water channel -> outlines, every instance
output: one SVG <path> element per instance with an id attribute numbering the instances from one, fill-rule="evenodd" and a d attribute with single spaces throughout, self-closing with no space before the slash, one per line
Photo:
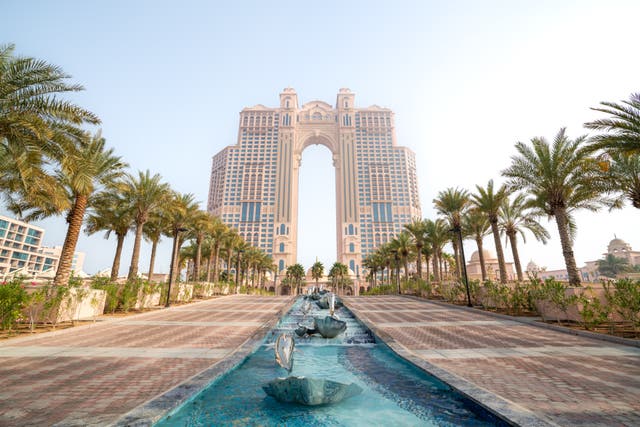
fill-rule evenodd
<path id="1" fill-rule="evenodd" d="M 347 322 L 347 330 L 336 338 L 326 339 L 319 336 L 295 337 L 296 343 L 292 375 L 322 378 L 345 383 L 355 383 L 363 389 L 362 393 L 334 405 L 308 406 L 278 402 L 263 391 L 262 386 L 275 379 L 289 374 L 274 361 L 274 342 L 281 333 L 292 333 L 299 324 L 311 324 L 314 316 L 323 318 L 329 314 L 312 303 L 313 310 L 304 317 L 301 308 L 304 300 L 300 297 L 258 348 L 241 363 L 156 424 L 162 426 L 378 426 L 504 426 L 509 425 L 476 403 L 458 393 L 446 384 L 398 356 L 383 343 L 377 341 L 373 334 L 344 307 L 337 309 L 336 314 L 340 319 Z"/>

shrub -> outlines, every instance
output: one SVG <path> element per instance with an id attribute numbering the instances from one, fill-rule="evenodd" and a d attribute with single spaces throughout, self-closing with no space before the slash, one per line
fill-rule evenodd
<path id="1" fill-rule="evenodd" d="M 625 321 L 631 322 L 634 332 L 637 332 L 640 325 L 640 280 L 625 279 L 621 279 L 613 282 L 614 292 L 610 297 L 615 307 L 615 309 Z"/>
<path id="2" fill-rule="evenodd" d="M 578 310 L 581 320 L 581 324 L 586 330 L 590 330 L 606 321 L 607 321 L 611 308 L 609 305 L 603 305 L 597 297 L 592 297 L 587 294 L 591 291 L 591 287 L 587 287 L 584 293 L 576 297 L 576 301 L 578 305 Z"/>
<path id="3" fill-rule="evenodd" d="M 92 277 L 91 288 L 102 290 L 106 292 L 105 312 L 113 313 L 118 309 L 120 298 L 119 300 L 120 287 L 117 283 L 111 282 L 110 278 L 106 277 Z"/>
<path id="4" fill-rule="evenodd" d="M 21 316 L 21 311 L 24 306 L 27 299 L 27 294 L 23 287 L 23 279 L 19 277 L 11 279 L 9 282 L 3 282 L 0 286 L 0 327 L 3 329 L 11 329 L 13 325 Z"/>

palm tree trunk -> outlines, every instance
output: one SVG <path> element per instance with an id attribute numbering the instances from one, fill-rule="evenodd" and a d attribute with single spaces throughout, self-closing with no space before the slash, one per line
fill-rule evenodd
<path id="1" fill-rule="evenodd" d="M 513 233 L 508 233 L 508 235 L 511 247 L 517 274 L 518 281 L 521 282 L 523 281 L 523 275 L 521 267 L 517 245 L 516 232 L 511 232 Z"/>
<path id="2" fill-rule="evenodd" d="M 214 255 L 213 250 L 210 250 L 210 252 L 207 263 L 206 278 L 206 282 L 211 282 L 211 273 L 213 261 L 213 257 Z"/>
<path id="3" fill-rule="evenodd" d="M 482 280 L 484 283 L 487 279 L 487 276 L 485 262 L 483 251 L 483 241 L 482 237 L 478 237 L 474 240 L 476 240 L 478 250 L 479 258 L 481 269 Z"/>
<path id="4" fill-rule="evenodd" d="M 426 255 L 425 260 L 427 271 L 426 270 L 427 276 L 427 280 L 426 278 L 427 283 L 430 283 L 430 269 L 429 260 L 430 262 L 428 255 L 427 257 Z"/>
<path id="5" fill-rule="evenodd" d="M 454 259 L 456 266 L 456 274 L 458 278 L 462 277 L 461 272 L 461 267 L 459 258 L 458 253 L 459 253 L 458 242 L 457 243 L 458 238 L 457 233 L 454 238 L 451 241 L 454 253 Z"/>
<path id="6" fill-rule="evenodd" d="M 213 269 L 213 278 L 216 283 L 219 281 L 219 275 L 218 271 L 219 263 L 219 258 L 220 246 L 217 242 L 214 246 L 214 250 Z"/>
<path id="7" fill-rule="evenodd" d="M 416 263 L 416 271 L 419 279 L 422 279 L 422 265 L 421 261 L 422 245 L 416 245 L 417 258 Z"/>
<path id="8" fill-rule="evenodd" d="M 490 220 L 490 223 L 494 239 L 499 266 L 500 280 L 501 284 L 507 284 L 507 278 L 506 269 L 503 250 L 500 239 L 498 227 L 497 222 L 497 216 L 494 220 L 493 216 Z"/>
<path id="9" fill-rule="evenodd" d="M 200 281 L 200 266 L 202 259 L 202 239 L 197 237 L 196 242 L 197 247 L 196 250 L 196 254 L 194 264 L 193 276 L 194 275 L 193 279 L 196 283 Z"/>
<path id="10" fill-rule="evenodd" d="M 441 278 L 439 267 L 439 258 L 435 250 L 432 259 L 432 264 L 434 275 L 434 279 L 436 282 L 440 282 Z"/>
<path id="11" fill-rule="evenodd" d="M 136 222 L 136 228 L 135 237 L 132 256 L 131 263 L 128 275 L 128 279 L 133 279 L 137 276 L 139 259 L 140 247 L 142 238 L 144 222 Z"/>
<path id="12" fill-rule="evenodd" d="M 58 267 L 54 281 L 54 285 L 61 286 L 67 286 L 71 272 L 71 267 L 76 246 L 81 229 L 88 200 L 87 196 L 81 195 L 77 195 L 74 204 L 67 217 L 68 227 L 67 232 L 60 257 Z"/>
<path id="13" fill-rule="evenodd" d="M 158 242 L 158 240 L 154 240 L 152 241 L 152 245 L 148 275 L 148 280 L 151 282 L 154 271 L 156 253 Z"/>
<path id="14" fill-rule="evenodd" d="M 574 254 L 572 248 L 568 225 L 568 220 L 566 210 L 560 207 L 555 209 L 554 216 L 555 216 L 559 234 L 569 280 L 569 285 L 578 287 L 581 286 L 581 281 L 576 264 Z"/>
<path id="15" fill-rule="evenodd" d="M 125 234 L 116 234 L 117 240 L 117 245 L 111 271 L 110 281 L 114 282 L 118 279 L 119 269 L 124 240 L 125 238 Z"/>

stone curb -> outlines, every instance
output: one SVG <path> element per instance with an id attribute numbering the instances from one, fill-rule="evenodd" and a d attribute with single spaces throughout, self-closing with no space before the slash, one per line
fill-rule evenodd
<path id="1" fill-rule="evenodd" d="M 217 379 L 238 365 L 249 355 L 256 350 L 263 341 L 267 334 L 291 307 L 295 301 L 294 296 L 269 320 L 264 323 L 248 338 L 230 354 L 221 360 L 169 390 L 153 398 L 133 409 L 119 418 L 111 425 L 121 427 L 136 427 L 151 426 L 187 402 Z"/>
<path id="2" fill-rule="evenodd" d="M 513 426 L 542 427 L 559 426 L 557 424 L 542 418 L 535 413 L 497 395 L 442 368 L 436 366 L 416 355 L 384 331 L 379 329 L 363 318 L 359 311 L 345 301 L 347 306 L 366 327 L 370 329 L 375 336 L 401 357 L 409 361 L 424 371 L 446 383 L 458 392 L 481 406 L 499 418 Z M 422 302 L 427 300 L 416 298 Z"/>

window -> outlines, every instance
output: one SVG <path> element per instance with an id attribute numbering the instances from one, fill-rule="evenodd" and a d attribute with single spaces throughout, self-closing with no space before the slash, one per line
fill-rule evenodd
<path id="1" fill-rule="evenodd" d="M 279 271 L 283 271 L 285 266 L 284 261 L 285 260 L 280 260 L 278 265 L 278 269 Z"/>
<path id="2" fill-rule="evenodd" d="M 279 246 L 279 252 L 283 253 L 285 250 L 285 245 L 284 243 L 280 243 Z"/>
<path id="3" fill-rule="evenodd" d="M 355 247 L 354 243 L 350 243 L 349 246 L 349 251 L 353 253 L 354 251 L 355 253 Z"/>

